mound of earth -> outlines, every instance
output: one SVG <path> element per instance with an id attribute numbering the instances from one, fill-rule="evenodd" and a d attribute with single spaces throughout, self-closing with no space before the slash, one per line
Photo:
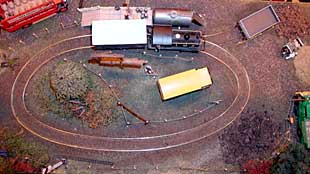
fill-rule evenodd
<path id="1" fill-rule="evenodd" d="M 241 114 L 240 120 L 225 130 L 221 138 L 221 144 L 223 148 L 223 151 L 225 162 L 233 164 L 242 164 L 247 161 L 251 159 L 255 159 L 262 158 L 266 155 L 270 155 L 274 148 L 277 144 L 277 140 L 280 135 L 280 125 L 276 123 L 270 118 L 274 117 L 266 111 L 262 112 L 258 112 L 254 110 L 249 110 Z"/>
<path id="2" fill-rule="evenodd" d="M 43 116 L 53 116 L 65 118 L 69 120 L 73 120 L 77 119 L 82 121 L 82 124 L 87 123 L 89 128 L 96 128 L 101 125 L 103 126 L 107 126 L 114 121 L 118 119 L 121 113 L 117 106 L 117 102 L 112 92 L 107 86 L 103 84 L 99 78 L 90 73 L 79 63 L 72 61 L 67 61 L 65 62 L 61 61 L 54 64 L 51 64 L 43 68 L 33 80 L 34 84 L 29 87 L 28 103 L 32 111 Z"/>
<path id="3" fill-rule="evenodd" d="M 50 74 L 50 86 L 54 93 L 54 94 L 58 100 L 62 101 L 76 99 L 80 99 L 85 97 L 87 93 L 89 87 L 89 83 L 88 79 L 89 79 L 87 72 L 80 64 L 70 61 L 66 61 L 68 62 L 62 62 L 56 65 L 55 66 Z"/>
<path id="4" fill-rule="evenodd" d="M 277 12 L 279 17 L 281 21 L 276 27 L 276 30 L 279 36 L 288 38 L 289 39 L 296 39 L 296 37 L 299 37 L 304 38 L 310 35 L 310 24 L 309 22 L 298 5 L 290 4 L 289 5 L 285 5 L 278 7 Z"/>
<path id="5" fill-rule="evenodd" d="M 310 85 L 310 50 L 310 46 L 304 46 L 298 51 L 298 55 L 294 60 L 294 64 L 296 71 L 296 76 L 302 81 L 308 85 Z"/>

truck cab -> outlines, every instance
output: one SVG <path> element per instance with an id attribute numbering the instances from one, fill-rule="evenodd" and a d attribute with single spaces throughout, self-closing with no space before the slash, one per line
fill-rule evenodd
<path id="1" fill-rule="evenodd" d="M 306 148 L 310 149 L 310 91 L 306 92 L 298 92 L 296 93 L 297 99 L 297 110 L 298 124 L 299 134 L 300 132 L 301 143 L 305 144 Z"/>
<path id="2" fill-rule="evenodd" d="M 289 42 L 283 46 L 281 50 L 282 56 L 285 60 L 291 59 L 297 56 L 298 52 L 299 49 L 304 46 L 304 44 L 300 38 L 296 38 L 296 39 L 290 42 Z"/>

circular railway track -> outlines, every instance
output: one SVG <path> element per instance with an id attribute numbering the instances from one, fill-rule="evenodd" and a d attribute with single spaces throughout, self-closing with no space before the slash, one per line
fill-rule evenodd
<path id="1" fill-rule="evenodd" d="M 248 101 L 250 96 L 250 84 L 248 75 L 244 67 L 236 58 L 223 48 L 211 42 L 206 42 L 208 45 L 207 50 L 201 53 L 224 65 L 233 75 L 237 83 L 237 94 L 231 105 L 215 117 L 194 127 L 190 127 L 183 130 L 175 130 L 165 131 L 165 128 L 157 135 L 150 135 L 144 136 L 140 134 L 137 136 L 117 137 L 93 136 L 67 131 L 53 127 L 36 119 L 28 110 L 25 103 L 26 89 L 31 79 L 38 70 L 50 61 L 64 54 L 76 51 L 84 50 L 92 48 L 89 44 L 89 39 L 91 35 L 83 35 L 62 40 L 45 48 L 29 59 L 18 73 L 11 90 L 11 108 L 14 116 L 20 125 L 33 134 L 45 140 L 56 144 L 79 149 L 103 151 L 124 152 L 130 152 L 153 151 L 167 149 L 184 145 L 194 142 L 215 134 L 231 124 L 239 115 L 242 112 Z M 166 123 L 160 123 L 158 126 L 164 127 Z M 70 46 L 70 48 L 63 47 L 65 44 Z M 131 131 L 127 131 L 129 136 Z M 221 55 L 221 57 L 213 55 Z M 148 128 L 144 127 L 142 130 Z"/>

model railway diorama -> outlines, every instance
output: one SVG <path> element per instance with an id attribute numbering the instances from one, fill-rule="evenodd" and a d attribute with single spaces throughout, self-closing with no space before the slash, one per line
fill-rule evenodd
<path id="1" fill-rule="evenodd" d="M 167 171 L 171 164 L 176 172 L 195 172 L 191 166 L 194 160 L 200 163 L 194 166 L 200 167 L 211 163 L 202 160 L 222 154 L 221 162 L 216 162 L 216 166 L 197 168 L 198 172 L 213 172 L 220 171 L 218 164 L 223 165 L 223 172 L 238 172 L 251 173 L 251 168 L 257 173 L 272 173 L 265 170 L 278 162 L 283 163 L 281 154 L 292 151 L 287 149 L 296 144 L 306 150 L 310 150 L 310 91 L 303 91 L 308 85 L 310 72 L 307 68 L 309 47 L 309 25 L 301 14 L 304 10 L 293 3 L 253 2 L 213 1 L 205 1 L 195 4 L 185 2 L 148 2 L 149 5 L 129 5 L 129 0 L 119 6 L 110 1 L 92 1 L 54 0 L 0 0 L 0 73 L 6 83 L 0 83 L 0 88 L 10 91 L 0 96 L 0 103 L 7 104 L 0 111 L 9 116 L 0 120 L 5 125 L 17 125 L 6 122 L 12 117 L 22 129 L 16 135 L 22 135 L 24 130 L 56 146 L 46 150 L 56 156 L 58 162 L 53 165 L 45 166 L 40 165 L 27 169 L 37 158 L 46 157 L 26 152 L 13 154 L 14 149 L 3 143 L 12 140 L 2 135 L 6 128 L 0 130 L 0 148 L 0 174 L 9 172 L 1 172 L 3 160 L 17 173 L 51 173 L 65 165 L 65 173 L 80 168 L 74 168 L 74 164 L 67 166 L 68 158 L 80 160 L 80 155 L 90 159 L 83 161 L 87 170 L 97 170 L 92 163 L 101 164 L 99 160 L 109 160 L 102 169 L 114 172 L 130 170 L 137 173 L 140 166 L 143 173 L 153 170 L 157 172 Z M 212 147 L 204 146 L 204 139 L 214 141 Z M 175 151 L 182 160 L 171 160 Z M 286 100 L 290 103 L 288 119 L 286 113 Z M 294 98 L 287 94 L 291 91 L 295 91 Z M 184 159 L 195 159 L 191 162 L 183 162 Z M 141 153 L 144 159 L 132 160 L 140 157 Z M 166 153 L 173 148 L 181 148 L 173 151 Z M 103 6 L 110 3 L 117 6 Z M 181 8 L 190 6 L 194 9 Z M 284 79 L 279 80 L 279 73 Z M 136 153 L 131 158 L 129 153 Z M 157 160 L 163 164 L 157 165 Z M 32 25 L 43 21 L 38 25 Z"/>

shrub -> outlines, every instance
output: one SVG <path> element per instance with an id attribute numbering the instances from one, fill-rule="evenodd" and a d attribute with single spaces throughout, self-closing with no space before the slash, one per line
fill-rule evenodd
<path id="1" fill-rule="evenodd" d="M 306 149 L 304 145 L 302 144 L 297 143 L 295 144 L 291 144 L 286 151 L 282 153 L 275 159 L 270 171 L 271 174 L 292 174 L 290 173 L 299 174 L 309 174 L 310 172 L 310 151 Z"/>
<path id="2" fill-rule="evenodd" d="M 22 136 L 17 136 L 11 133 L 5 132 L 0 137 L 0 149 L 3 149 L 9 152 L 9 157 L 13 158 L 18 157 L 23 158 L 27 156 L 28 158 L 29 156 L 29 162 L 36 168 L 46 164 L 49 160 L 48 149 L 41 144 L 36 142 L 30 141 L 25 140 Z M 0 157 L 1 161 L 0 162 L 0 166 L 7 166 L 8 164 L 7 160 L 4 160 L 4 159 Z"/>

